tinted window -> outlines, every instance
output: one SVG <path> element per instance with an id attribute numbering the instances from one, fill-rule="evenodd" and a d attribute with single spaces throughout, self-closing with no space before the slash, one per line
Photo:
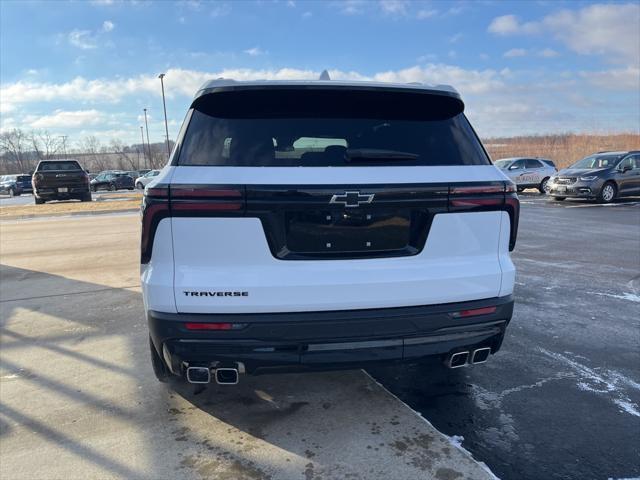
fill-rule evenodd
<path id="1" fill-rule="evenodd" d="M 572 165 L 570 168 L 582 169 L 586 169 L 605 168 L 610 167 L 616 164 L 621 157 L 621 155 L 592 155 L 581 160 Z"/>
<path id="2" fill-rule="evenodd" d="M 80 165 L 75 161 L 62 161 L 60 162 L 41 162 L 38 168 L 38 171 L 60 171 L 77 170 L 81 170 Z"/>
<path id="3" fill-rule="evenodd" d="M 31 181 L 31 176 L 29 175 L 21 175 L 23 176 L 18 176 L 17 179 L 19 181 L 23 181 L 21 182 L 27 181 Z"/>
<path id="4" fill-rule="evenodd" d="M 528 169 L 535 169 L 540 168 L 543 166 L 542 165 L 538 160 L 532 159 L 527 159 L 525 162 L 527 170 Z"/>
<path id="5" fill-rule="evenodd" d="M 286 91 L 250 92 L 214 95 L 196 104 L 180 150 L 178 165 L 250 166 L 317 166 L 424 165 L 486 165 L 490 163 L 466 118 L 461 112 L 459 100 L 435 95 L 413 94 L 400 95 L 386 92 Z"/>
<path id="6" fill-rule="evenodd" d="M 523 169 L 525 166 L 525 161 L 523 160 L 518 160 L 514 162 L 509 166 L 509 170 Z"/>

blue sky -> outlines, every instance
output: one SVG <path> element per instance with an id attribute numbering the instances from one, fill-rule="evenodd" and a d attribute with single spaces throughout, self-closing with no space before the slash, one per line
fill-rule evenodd
<path id="1" fill-rule="evenodd" d="M 640 4 L 579 2 L 425 1 L 382 0 L 312 1 L 120 1 L 116 0 L 31 2 L 4 0 L 0 3 L 0 130 L 18 128 L 43 130 L 68 135 L 72 145 L 93 134 L 104 144 L 115 138 L 130 144 L 139 140 L 142 108 L 149 108 L 151 141 L 162 141 L 164 132 L 158 72 L 166 72 L 170 136 L 174 139 L 192 95 L 204 80 L 221 76 L 239 79 L 274 78 L 314 78 L 326 67 L 334 78 L 453 84 L 463 95 L 471 121 L 483 137 L 566 132 L 640 130 Z"/>

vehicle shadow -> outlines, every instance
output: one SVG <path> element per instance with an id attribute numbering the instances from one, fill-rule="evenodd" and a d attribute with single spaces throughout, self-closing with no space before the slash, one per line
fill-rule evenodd
<path id="1" fill-rule="evenodd" d="M 299 375 L 289 374 L 242 378 L 239 385 L 231 387 L 213 385 L 203 391 L 175 378 L 168 386 L 157 382 L 150 366 L 147 331 L 140 292 L 136 286 L 109 287 L 49 273 L 0 264 L 0 326 L 1 350 L 0 431 L 5 459 L 24 454 L 19 463 L 56 477 L 82 471 L 83 476 L 135 478 L 199 478 L 220 476 L 226 478 L 297 478 L 324 474 L 328 478 L 356 478 L 367 463 L 380 461 L 383 448 L 391 449 L 389 441 L 402 426 L 401 420 L 389 417 L 398 413 L 396 401 L 377 387 L 374 381 L 359 371 Z M 28 450 L 21 449 L 26 432 L 33 436 Z M 72 463 L 54 462 L 61 455 Z M 353 460 L 341 461 L 342 454 Z"/>

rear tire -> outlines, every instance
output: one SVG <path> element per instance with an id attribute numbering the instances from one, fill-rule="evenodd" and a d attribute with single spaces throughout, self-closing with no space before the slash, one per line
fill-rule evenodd
<path id="1" fill-rule="evenodd" d="M 34 200 L 36 205 L 44 204 L 45 202 L 45 200 L 36 196 L 34 196 Z"/>
<path id="2" fill-rule="evenodd" d="M 110 191 L 116 191 L 117 189 L 115 184 L 111 184 L 109 188 Z"/>
<path id="3" fill-rule="evenodd" d="M 556 197 L 558 196 L 554 197 L 554 200 L 559 201 L 563 201 L 567 198 L 565 197 Z"/>
<path id="4" fill-rule="evenodd" d="M 90 202 L 92 201 L 92 197 L 90 192 L 85 194 L 81 197 L 81 201 L 84 202 Z"/>
<path id="5" fill-rule="evenodd" d="M 549 191 L 548 183 L 549 179 L 549 177 L 547 177 L 543 179 L 538 188 L 539 192 L 542 194 L 547 194 Z"/>
<path id="6" fill-rule="evenodd" d="M 8 193 L 10 197 L 12 197 L 16 196 L 16 192 L 15 191 L 13 188 L 9 188 L 9 189 Z"/>
<path id="7" fill-rule="evenodd" d="M 603 186 L 599 193 L 596 200 L 600 203 L 611 203 L 616 198 L 617 194 L 617 188 L 614 182 L 606 182 Z"/>
<path id="8" fill-rule="evenodd" d="M 156 350 L 154 344 L 149 336 L 149 341 L 151 361 L 154 373 L 158 381 L 165 383 L 169 382 L 169 377 L 170 373 L 162 358 L 161 358 Z"/>

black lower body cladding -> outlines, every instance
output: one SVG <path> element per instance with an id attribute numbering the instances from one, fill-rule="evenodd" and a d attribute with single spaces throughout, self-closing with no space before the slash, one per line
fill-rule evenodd
<path id="1" fill-rule="evenodd" d="M 149 311 L 148 322 L 153 344 L 161 358 L 165 359 L 174 373 L 181 374 L 185 363 L 193 365 L 227 365 L 242 362 L 248 374 L 254 374 L 278 371 L 295 371 L 357 368 L 371 363 L 416 362 L 426 357 L 443 356 L 456 351 L 490 347 L 494 354 L 500 347 L 513 311 L 513 297 L 505 297 L 466 302 L 427 306 L 319 312 L 240 314 L 171 314 Z M 208 330 L 190 329 L 203 324 L 225 325 L 225 329 Z"/>

